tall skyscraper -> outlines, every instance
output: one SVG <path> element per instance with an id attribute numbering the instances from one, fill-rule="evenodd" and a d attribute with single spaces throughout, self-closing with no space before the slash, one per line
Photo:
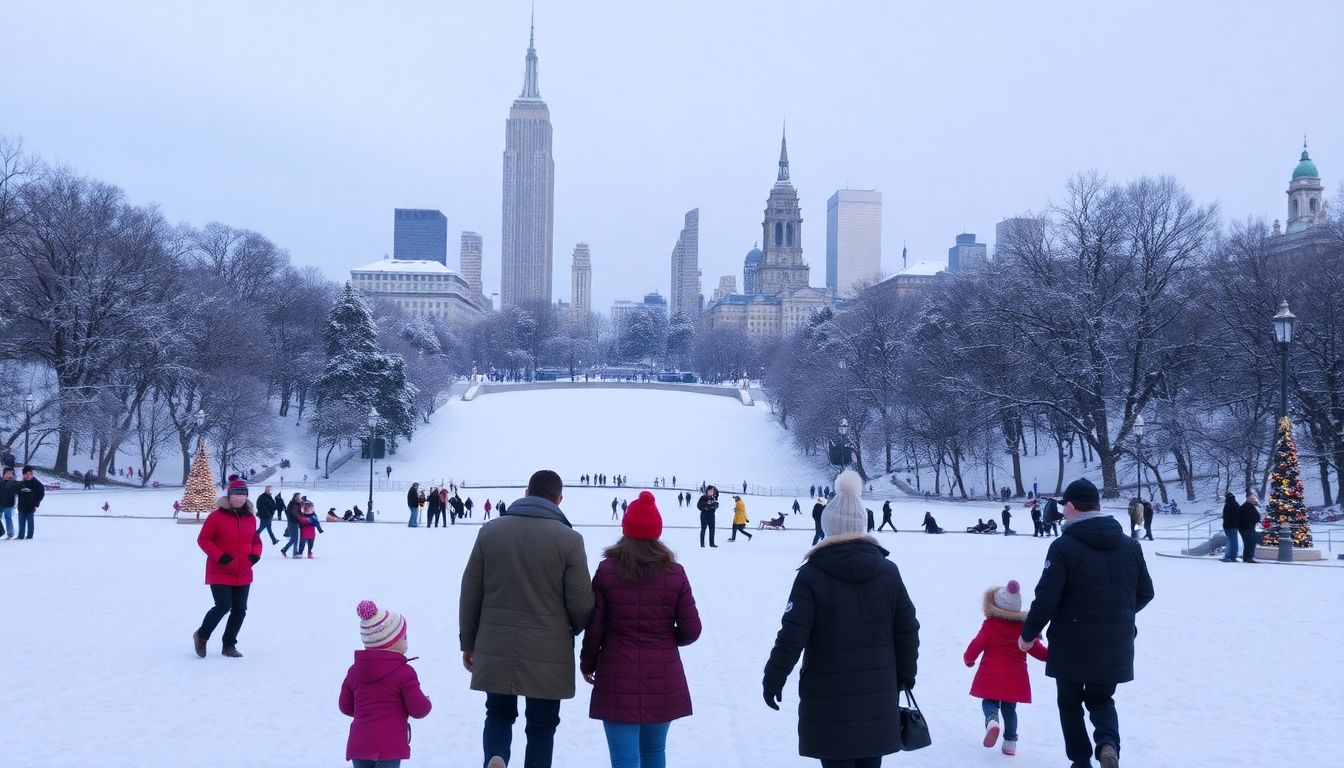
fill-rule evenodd
<path id="1" fill-rule="evenodd" d="M 472 299 L 478 301 L 482 299 L 483 295 L 481 275 L 483 252 L 483 241 L 480 234 L 469 231 L 463 231 L 460 237 L 460 250 L 459 273 L 467 283 Z"/>
<path id="2" fill-rule="evenodd" d="M 538 61 L 534 44 L 534 35 L 530 35 L 522 92 L 512 105 L 506 125 L 506 144 L 503 161 L 503 221 L 501 247 L 501 305 L 510 305 L 532 300 L 552 301 L 554 164 L 552 153 L 552 129 L 547 106 L 540 96 L 538 84 Z"/>
<path id="3" fill-rule="evenodd" d="M 572 254 L 571 298 L 572 310 L 576 317 L 585 317 L 591 313 L 592 300 L 591 289 L 592 274 L 591 269 L 591 259 L 589 247 L 586 243 L 577 243 Z"/>
<path id="4" fill-rule="evenodd" d="M 769 195 L 763 221 L 763 258 L 753 278 L 755 292 L 770 295 L 788 289 L 806 288 L 809 283 L 809 268 L 803 259 L 801 224 L 802 220 L 797 191 L 790 182 L 786 137 L 782 137 L 777 179 Z"/>
<path id="5" fill-rule="evenodd" d="M 670 310 L 674 313 L 680 311 L 693 319 L 699 315 L 701 302 L 701 273 L 698 267 L 698 208 L 686 213 L 684 226 L 671 255 L 671 293 Z"/>
<path id="6" fill-rule="evenodd" d="M 827 218 L 826 285 L 840 297 L 853 296 L 855 285 L 874 281 L 881 271 L 881 192 L 876 190 L 846 190 L 838 190 L 828 201 Z"/>
<path id="7" fill-rule="evenodd" d="M 987 244 L 977 243 L 975 234 L 969 233 L 964 233 L 956 236 L 956 245 L 949 249 L 948 256 L 948 272 L 955 272 L 969 269 L 987 262 Z"/>
<path id="8" fill-rule="evenodd" d="M 1045 233 L 1045 221 L 1037 218 L 1023 217 L 1003 219 L 995 225 L 994 259 L 1012 253 L 1028 254 L 1040 246 Z"/>
<path id="9" fill-rule="evenodd" d="M 441 211 L 432 209 L 404 209 L 396 208 L 394 212 L 394 241 L 393 258 L 400 260 L 434 260 L 446 266 L 447 240 L 447 219 Z"/>
<path id="10" fill-rule="evenodd" d="M 718 286 L 712 294 L 711 302 L 718 302 L 728 295 L 736 293 L 736 278 L 731 274 L 726 276 L 721 276 L 719 282 Z"/>

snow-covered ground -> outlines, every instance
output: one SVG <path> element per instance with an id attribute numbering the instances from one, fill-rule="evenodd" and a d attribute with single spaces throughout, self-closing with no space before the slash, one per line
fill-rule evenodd
<path id="1" fill-rule="evenodd" d="M 341 764 L 349 721 L 335 709 L 339 685 L 359 640 L 355 604 L 366 597 L 407 615 L 415 664 L 435 711 L 414 724 L 413 765 L 478 766 L 483 695 L 469 691 L 456 640 L 458 582 L 477 527 L 407 530 L 400 490 L 381 491 L 376 502 L 389 524 L 329 524 L 312 560 L 283 560 L 267 541 L 240 641 L 241 661 L 219 657 L 217 633 L 207 660 L 193 656 L 189 636 L 210 604 L 194 527 L 163 520 L 175 491 L 61 491 L 48 495 L 33 542 L 0 541 L 7 653 L 0 696 L 6 766 L 317 766 Z M 1119 689 L 1124 764 L 1132 766 L 1242 766 L 1339 764 L 1333 738 L 1344 703 L 1344 658 L 1338 653 L 1341 568 L 1234 564 L 1154 556 L 1184 547 L 1189 516 L 1158 518 L 1158 541 L 1145 543 L 1158 597 L 1140 616 L 1136 681 Z M 822 470 L 794 453 L 763 410 L 704 395 L 570 391 L 489 396 L 446 408 L 393 461 L 393 477 L 436 482 L 440 476 L 522 482 L 533 468 L 550 465 L 568 478 L 586 471 L 729 482 L 810 484 Z M 694 510 L 678 509 L 674 490 L 656 492 L 670 543 L 690 574 L 705 625 L 703 639 L 683 651 L 696 714 L 673 725 L 669 738 L 670 763 L 688 766 L 814 766 L 796 755 L 796 672 L 785 692 L 784 712 L 772 712 L 760 699 L 760 679 L 795 568 L 811 540 L 806 508 L 784 532 L 757 531 L 755 540 L 723 544 L 727 515 L 720 514 L 719 549 L 697 546 Z M 978 745 L 982 722 L 960 654 L 979 626 L 982 589 L 1014 578 L 1033 585 L 1049 542 L 1026 536 L 923 535 L 912 531 L 926 508 L 951 532 L 998 512 L 1002 505 L 894 500 L 900 534 L 880 534 L 906 579 L 923 627 L 917 692 L 934 736 L 932 748 L 888 759 L 891 766 L 1056 766 L 1065 764 L 1051 683 L 1034 660 L 1030 668 L 1036 703 L 1020 708 L 1021 751 L 1012 759 Z M 603 730 L 587 716 L 587 686 L 579 682 L 579 697 L 562 705 L 556 766 L 606 765 Z M 620 533 L 609 517 L 611 496 L 633 497 L 639 489 L 568 488 L 563 506 L 586 538 L 591 563 Z M 354 466 L 336 483 L 306 488 L 321 508 L 365 501 Z M 793 497 L 747 496 L 752 521 L 787 507 Z M 110 515 L 144 513 L 160 519 L 88 518 L 107 500 Z M 518 490 L 482 490 L 492 498 L 516 498 Z M 1030 529 L 1029 518 L 1014 506 L 1016 527 Z"/>

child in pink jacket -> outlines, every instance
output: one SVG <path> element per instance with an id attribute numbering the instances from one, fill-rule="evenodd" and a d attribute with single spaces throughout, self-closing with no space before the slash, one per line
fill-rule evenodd
<path id="1" fill-rule="evenodd" d="M 342 685 L 339 700 L 340 712 L 353 717 L 347 744 L 346 760 L 353 760 L 354 768 L 370 768 L 374 765 L 395 765 L 410 757 L 410 729 L 408 717 L 423 718 L 431 711 L 431 703 L 423 693 L 416 673 L 404 654 L 407 648 L 407 625 L 403 617 L 396 613 L 379 609 L 372 601 L 364 600 L 358 604 L 361 637 L 365 650 L 355 651 L 354 660 Z"/>

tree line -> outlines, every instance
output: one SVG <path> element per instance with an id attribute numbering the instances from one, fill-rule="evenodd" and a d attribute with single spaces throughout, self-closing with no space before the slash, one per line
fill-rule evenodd
<path id="1" fill-rule="evenodd" d="M 1237 492 L 1266 485 L 1279 406 L 1279 358 L 1270 321 L 1284 299 L 1299 318 L 1290 351 L 1289 402 L 1305 462 L 1313 464 L 1324 503 L 1344 503 L 1344 217 L 1337 212 L 1308 237 L 1282 239 L 1262 219 L 1222 224 L 1216 204 L 1199 204 L 1169 176 L 1114 183 L 1093 172 L 1070 179 L 1059 202 L 1027 216 L 997 245 L 993 260 L 974 268 L 942 275 L 923 293 L 904 295 L 887 282 L 874 284 L 841 312 L 823 311 L 792 337 L 767 364 L 767 380 L 779 419 L 803 451 L 818 452 L 839 439 L 836 423 L 845 418 L 856 467 L 866 476 L 934 470 L 933 492 L 967 496 L 969 487 L 1010 488 L 1020 496 L 1032 487 L 1021 465 L 1023 455 L 1054 452 L 1058 472 L 1041 485 L 1042 492 L 1062 491 L 1066 457 L 1099 467 L 1107 496 L 1133 492 L 1139 465 L 1164 502 L 1173 496 L 1195 500 L 1197 479 Z M 1141 414 L 1146 428 L 1141 438 L 1134 433 Z"/>

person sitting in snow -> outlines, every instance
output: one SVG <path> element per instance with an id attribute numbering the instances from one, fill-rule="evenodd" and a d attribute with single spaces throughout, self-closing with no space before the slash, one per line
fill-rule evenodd
<path id="1" fill-rule="evenodd" d="M 988 526 L 983 519 L 978 519 L 976 525 L 967 527 L 966 532 L 979 534 L 985 532 L 989 529 Z"/>
<path id="2" fill-rule="evenodd" d="M 935 519 L 930 512 L 926 511 L 923 521 L 923 525 L 927 534 L 940 534 L 944 532 L 942 528 L 938 526 Z"/>

